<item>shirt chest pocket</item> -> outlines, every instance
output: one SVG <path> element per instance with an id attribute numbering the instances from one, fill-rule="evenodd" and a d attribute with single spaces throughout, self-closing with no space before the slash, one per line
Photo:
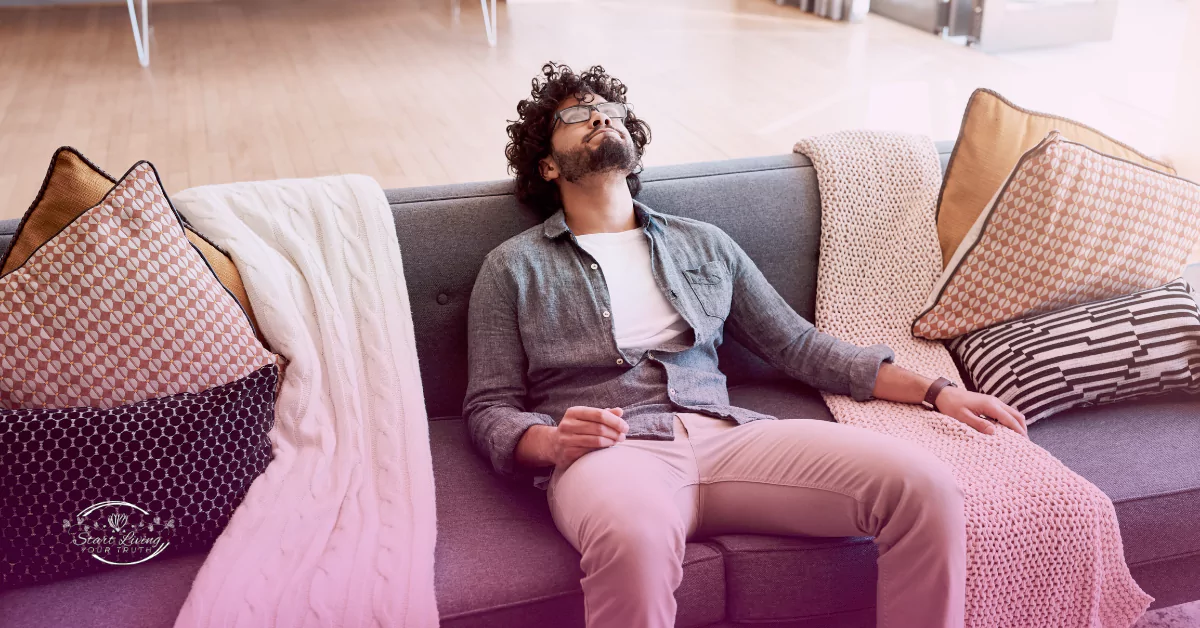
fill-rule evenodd
<path id="1" fill-rule="evenodd" d="M 684 269 L 684 274 L 704 312 L 709 316 L 725 320 L 729 314 L 733 293 L 732 281 L 726 263 L 718 260 L 708 262 L 694 269 Z"/>

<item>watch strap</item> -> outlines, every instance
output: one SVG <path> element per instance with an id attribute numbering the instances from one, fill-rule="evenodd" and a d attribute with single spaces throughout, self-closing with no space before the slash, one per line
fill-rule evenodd
<path id="1" fill-rule="evenodd" d="M 948 386 L 957 386 L 952 381 L 944 377 L 939 377 L 931 384 L 926 393 L 923 404 L 926 408 L 937 411 L 936 400 L 941 391 Z"/>

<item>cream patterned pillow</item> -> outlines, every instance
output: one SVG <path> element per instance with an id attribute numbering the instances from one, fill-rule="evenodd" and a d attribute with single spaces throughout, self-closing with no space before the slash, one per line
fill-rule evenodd
<path id="1" fill-rule="evenodd" d="M 1126 294 L 1164 284 L 1178 276 L 1200 233 L 1200 186 L 1192 182 L 1101 153 L 1052 133 L 1022 157 L 1011 174 L 964 238 L 912 328 L 914 336 L 930 339 L 950 339 L 1008 320 Z"/>
<path id="2" fill-rule="evenodd" d="M 0 409 L 90 407 L 103 409 L 179 393 L 197 393 L 235 381 L 277 360 L 258 340 L 248 317 L 187 238 L 183 222 L 168 201 L 152 165 L 140 161 L 96 205 L 84 212 L 34 251 L 22 264 L 0 278 Z"/>

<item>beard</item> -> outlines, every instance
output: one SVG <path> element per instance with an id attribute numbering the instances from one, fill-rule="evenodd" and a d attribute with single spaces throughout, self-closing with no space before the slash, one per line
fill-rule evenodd
<path id="1" fill-rule="evenodd" d="M 627 174 L 633 171 L 637 164 L 637 156 L 632 145 L 624 136 L 620 137 L 605 134 L 598 146 L 593 147 L 586 144 L 576 149 L 563 152 L 551 152 L 564 179 L 569 182 L 576 183 L 590 175 L 621 171 Z"/>

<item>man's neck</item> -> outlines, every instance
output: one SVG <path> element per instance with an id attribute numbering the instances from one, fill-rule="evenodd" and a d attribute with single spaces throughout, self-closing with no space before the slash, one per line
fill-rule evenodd
<path id="1" fill-rule="evenodd" d="M 633 202 L 623 173 L 608 173 L 588 177 L 575 183 L 563 182 L 560 187 L 566 221 L 573 234 L 578 236 L 599 233 L 612 233 L 632 230 L 638 226 L 633 207 Z"/>

